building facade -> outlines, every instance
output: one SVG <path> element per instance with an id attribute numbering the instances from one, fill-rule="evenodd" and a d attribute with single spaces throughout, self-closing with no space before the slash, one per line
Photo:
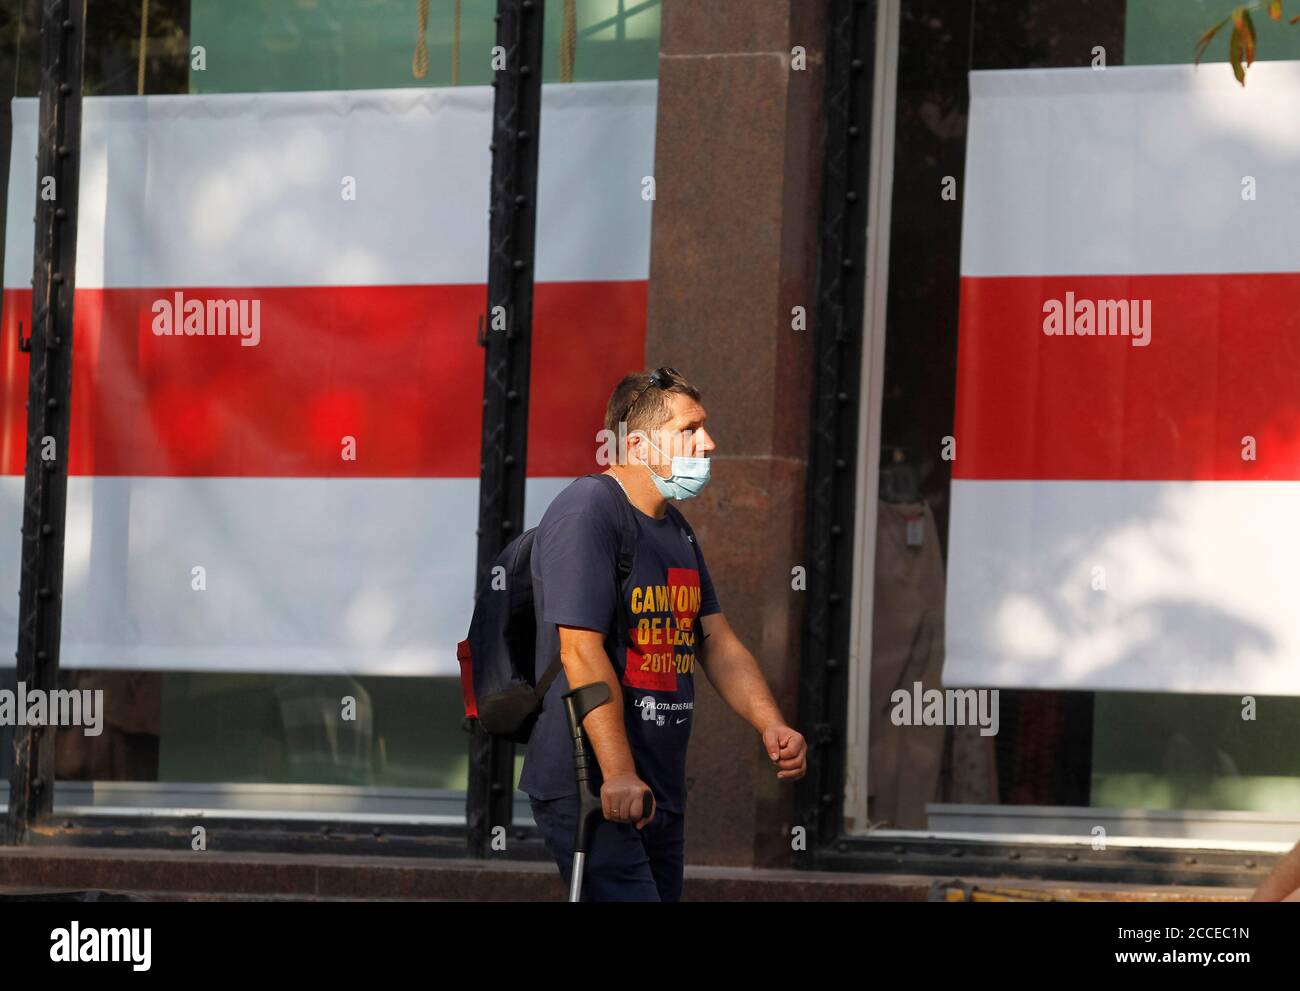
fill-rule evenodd
<path id="1" fill-rule="evenodd" d="M 1277 192 L 1296 143 L 1274 114 L 1288 104 L 1300 30 L 1261 22 L 1258 60 L 1243 91 L 1215 45 L 1194 71 L 1195 40 L 1222 15 L 1211 2 L 847 0 L 551 0 L 545 5 L 524 526 L 574 477 L 594 468 L 595 437 L 609 390 L 626 369 L 672 364 L 701 388 L 717 447 L 713 484 L 688 507 L 729 621 L 757 657 L 787 718 L 810 741 L 810 773 L 797 784 L 777 782 L 756 736 L 701 679 L 689 765 L 688 864 L 1251 887 L 1300 832 L 1282 543 L 1291 470 L 1287 401 L 1288 200 Z M 61 686 L 104 695 L 103 732 L 57 734 L 53 812 L 26 842 L 167 847 L 203 820 L 210 849 L 466 855 L 466 822 L 517 782 L 522 751 L 482 760 L 464 731 L 454 650 L 473 607 L 485 335 L 498 329 L 486 304 L 496 1 L 313 0 L 117 0 L 93 6 L 87 20 Z M 4 341 L 28 315 L 40 4 L 23 2 L 1 24 L 7 100 Z M 152 323 L 160 300 L 185 321 L 187 294 L 205 315 L 223 299 L 260 301 L 259 344 L 183 352 Z M 5 345 L 0 511 L 22 518 L 27 358 Z M 544 860 L 524 795 L 516 790 L 505 845 L 470 848 L 487 859 Z M 0 538 L 0 580 L 18 590 L 19 538 Z M 9 777 L 21 727 L 0 726 L 0 776 Z M 0 596 L 0 636 L 18 635 L 17 595 Z"/>

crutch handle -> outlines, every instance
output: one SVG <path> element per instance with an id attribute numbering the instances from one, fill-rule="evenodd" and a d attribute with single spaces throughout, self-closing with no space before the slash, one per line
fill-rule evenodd
<path id="1" fill-rule="evenodd" d="M 562 697 L 565 704 L 571 738 L 576 742 L 583 740 L 582 720 L 593 710 L 611 700 L 608 684 L 600 681 L 581 686 L 566 693 Z"/>

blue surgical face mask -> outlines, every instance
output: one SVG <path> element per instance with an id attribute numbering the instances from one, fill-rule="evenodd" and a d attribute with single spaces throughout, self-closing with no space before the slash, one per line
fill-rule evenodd
<path id="1" fill-rule="evenodd" d="M 711 459 L 706 457 L 695 457 L 673 456 L 671 460 L 672 473 L 668 479 L 661 478 L 648 464 L 645 465 L 650 473 L 658 491 L 665 499 L 680 500 L 694 497 L 708 484 L 711 472 Z M 661 455 L 666 454 L 647 438 L 648 443 Z"/>

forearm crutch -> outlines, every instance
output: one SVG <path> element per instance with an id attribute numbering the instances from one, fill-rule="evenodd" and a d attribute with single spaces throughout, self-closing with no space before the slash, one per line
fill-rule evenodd
<path id="1" fill-rule="evenodd" d="M 584 718 L 596 708 L 610 701 L 610 692 L 607 683 L 602 681 L 581 686 L 563 695 L 574 753 L 574 764 L 579 806 L 575 834 L 569 902 L 579 902 L 580 898 L 585 858 L 592 825 L 598 816 L 604 814 L 598 790 L 594 787 L 592 769 L 598 765 L 593 751 L 589 747 L 582 724 Z M 645 790 L 641 819 L 650 815 L 653 800 L 650 790 Z"/>

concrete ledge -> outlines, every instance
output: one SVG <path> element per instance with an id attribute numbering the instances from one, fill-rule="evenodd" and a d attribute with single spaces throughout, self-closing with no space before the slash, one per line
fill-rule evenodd
<path id="1" fill-rule="evenodd" d="M 440 859 L 84 849 L 0 848 L 0 897 L 67 891 L 97 890 L 167 900 L 337 900 L 564 901 L 565 892 L 553 863 Z M 1249 898 L 1248 889 L 1132 886 L 966 878 L 687 866 L 683 898 L 687 901 L 927 901 L 936 885 L 963 884 L 985 894 L 1028 892 L 1045 900 L 1189 901 L 1234 901 Z"/>

